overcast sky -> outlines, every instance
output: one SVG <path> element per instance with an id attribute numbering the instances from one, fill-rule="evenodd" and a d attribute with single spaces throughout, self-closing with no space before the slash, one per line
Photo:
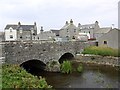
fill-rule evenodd
<path id="1" fill-rule="evenodd" d="M 112 26 L 112 24 L 114 24 L 116 28 L 118 25 L 118 1 L 120 0 L 0 0 L 0 31 L 3 31 L 7 23 L 8 24 L 17 24 L 20 20 L 21 24 L 32 24 L 36 21 L 38 27 L 43 26 L 45 30 L 55 29 L 59 29 L 64 25 L 66 21 L 70 21 L 70 19 L 73 19 L 75 25 L 79 24 L 77 23 L 86 24 L 93 23 L 97 20 L 99 23 L 100 27 L 103 27 Z"/>

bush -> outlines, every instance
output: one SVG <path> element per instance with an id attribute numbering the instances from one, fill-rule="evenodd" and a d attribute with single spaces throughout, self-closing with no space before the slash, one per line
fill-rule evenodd
<path id="1" fill-rule="evenodd" d="M 61 65 L 61 72 L 63 73 L 67 73 L 67 74 L 72 72 L 72 66 L 70 61 L 63 61 L 63 63 Z"/>
<path id="2" fill-rule="evenodd" d="M 2 88 L 52 88 L 50 85 L 49 86 L 45 80 L 46 79 L 41 77 L 40 75 L 39 79 L 40 78 L 39 80 L 37 76 L 30 75 L 32 74 L 26 72 L 23 68 L 19 67 L 19 65 L 3 65 L 2 68 L 3 68 L 2 71 L 2 77 L 3 75 L 2 80 Z"/>
<path id="3" fill-rule="evenodd" d="M 83 70 L 83 65 L 81 64 L 79 64 L 78 68 L 77 66 L 77 70 L 80 74 Z"/>
<path id="4" fill-rule="evenodd" d="M 113 49 L 109 47 L 99 47 L 95 46 L 92 46 L 85 48 L 83 52 L 81 53 L 84 54 L 92 54 L 104 56 L 120 56 L 120 51 L 116 49 Z"/>

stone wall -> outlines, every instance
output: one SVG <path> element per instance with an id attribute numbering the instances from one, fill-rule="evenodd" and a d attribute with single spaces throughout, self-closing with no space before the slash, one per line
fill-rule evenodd
<path id="1" fill-rule="evenodd" d="M 85 55 L 81 54 L 76 56 L 76 60 L 79 62 L 90 64 L 103 65 L 107 65 L 115 67 L 116 66 L 120 66 L 119 63 L 120 63 L 119 58 L 119 57 L 106 56 L 94 55 L 88 55 L 90 54 L 86 55 L 88 54 Z"/>

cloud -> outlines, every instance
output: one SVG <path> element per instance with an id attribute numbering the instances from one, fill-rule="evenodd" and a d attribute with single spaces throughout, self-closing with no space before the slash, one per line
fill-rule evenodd
<path id="1" fill-rule="evenodd" d="M 38 26 L 39 26 L 43 25 L 47 30 L 51 28 L 59 28 L 63 26 L 66 20 L 68 20 L 72 18 L 75 22 L 76 26 L 79 21 L 81 24 L 94 23 L 97 19 L 103 26 L 110 25 L 113 23 L 116 25 L 117 25 L 117 4 L 119 0 L 109 0 L 111 1 L 105 0 L 66 0 L 0 0 L 0 21 L 2 21 L 2 23 L 0 23 L 0 29 L 3 29 L 7 23 L 16 23 L 19 21 L 23 22 L 21 23 L 29 24 L 33 23 L 35 20 L 38 24 Z"/>

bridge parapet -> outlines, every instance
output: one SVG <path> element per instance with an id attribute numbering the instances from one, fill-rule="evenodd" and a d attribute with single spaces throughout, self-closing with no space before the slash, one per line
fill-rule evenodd
<path id="1" fill-rule="evenodd" d="M 8 42 L 4 44 L 5 61 L 6 63 L 17 64 L 22 64 L 22 63 L 27 61 L 29 60 L 36 59 L 41 61 L 45 63 L 45 64 L 51 60 L 56 60 L 58 61 L 62 55 L 66 53 L 70 53 L 74 55 L 75 57 L 76 53 L 77 53 L 82 51 L 85 47 L 91 45 L 88 43 L 76 41 L 72 41 L 70 42 L 45 42 L 43 43 L 39 42 Z"/>

